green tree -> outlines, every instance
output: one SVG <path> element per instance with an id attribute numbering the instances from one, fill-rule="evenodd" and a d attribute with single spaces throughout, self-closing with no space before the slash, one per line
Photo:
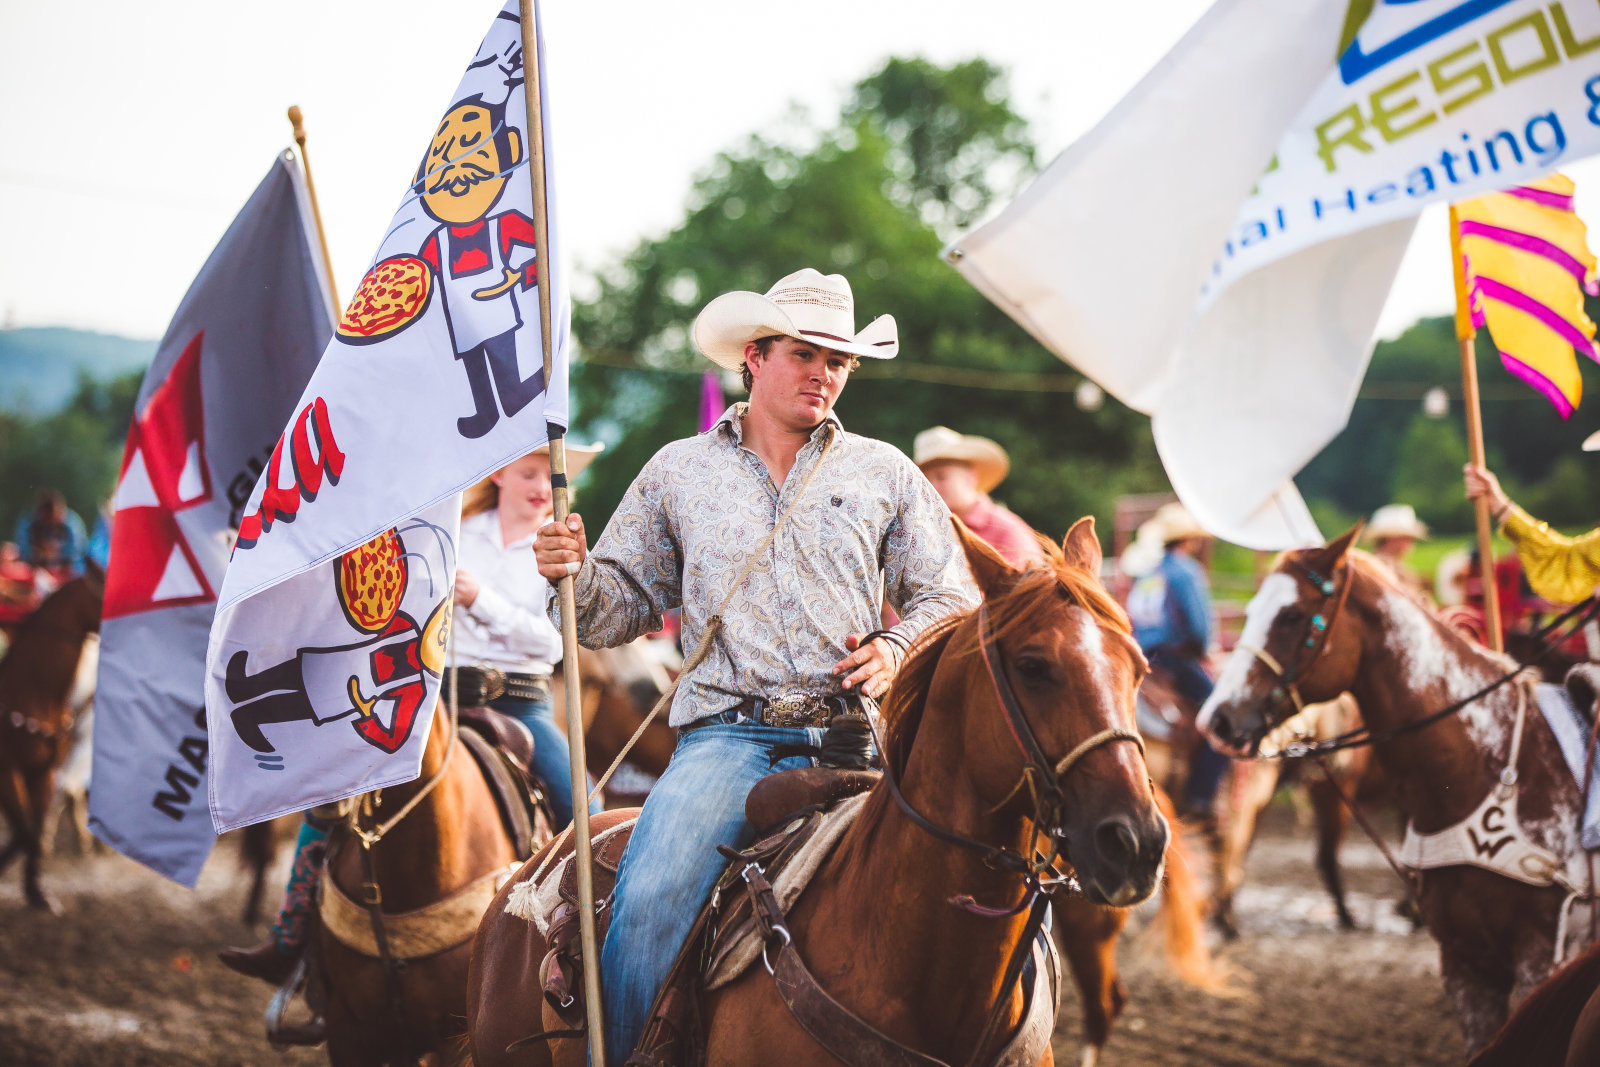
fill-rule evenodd
<path id="1" fill-rule="evenodd" d="M 714 368 L 693 350 L 687 329 L 706 300 L 733 288 L 760 291 L 803 265 L 847 275 L 856 297 L 859 325 L 886 311 L 898 320 L 902 351 L 892 364 L 864 360 L 838 407 L 845 426 L 909 450 L 915 433 L 935 423 L 995 438 L 1012 456 L 1012 474 L 998 495 L 1034 526 L 1059 536 L 1080 514 L 1109 516 L 1117 494 L 1166 489 L 1146 420 L 1111 400 L 1095 412 L 1078 411 L 1069 397 L 1079 379 L 939 259 L 943 236 L 972 220 L 1033 173 L 1034 156 L 1025 121 L 1009 106 L 1001 71 L 981 59 L 944 68 L 921 59 L 893 59 L 857 86 L 834 126 L 806 132 L 802 147 L 753 134 L 740 148 L 721 155 L 696 183 L 685 219 L 665 237 L 643 242 L 600 279 L 598 297 L 575 307 L 575 332 L 584 346 L 573 372 L 580 433 L 621 440 L 591 467 L 582 505 L 592 530 L 605 520 L 644 461 L 666 442 L 695 432 L 699 373 Z M 982 374 L 1025 372 L 1046 377 L 1050 390 L 1017 393 L 948 383 L 976 370 Z"/>
<path id="2" fill-rule="evenodd" d="M 9 539 L 19 516 L 32 509 L 40 492 L 50 489 L 61 491 L 70 506 L 92 530 L 98 508 L 114 488 L 120 468 L 123 446 L 143 372 L 136 371 L 104 382 L 81 375 L 72 401 L 59 411 L 41 418 L 0 412 L 0 539 Z"/>
<path id="3" fill-rule="evenodd" d="M 1394 470 L 1392 494 L 1395 499 L 1411 504 L 1423 521 L 1442 531 L 1459 532 L 1473 528 L 1473 511 L 1464 494 L 1460 470 L 1467 459 L 1464 435 L 1454 422 L 1446 419 L 1432 419 L 1419 412 L 1414 415 L 1399 443 L 1397 465 Z"/>

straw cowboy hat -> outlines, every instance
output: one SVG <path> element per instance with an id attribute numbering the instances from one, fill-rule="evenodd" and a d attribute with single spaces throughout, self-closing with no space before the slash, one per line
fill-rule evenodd
<path id="1" fill-rule="evenodd" d="M 1428 538 L 1429 530 L 1417 517 L 1413 506 L 1405 504 L 1390 504 L 1376 510 L 1365 530 L 1365 537 L 1374 542 L 1393 537 L 1404 537 L 1420 540 Z"/>
<path id="2" fill-rule="evenodd" d="M 1211 534 L 1197 522 L 1182 504 L 1174 502 L 1161 506 L 1150 520 L 1139 527 L 1136 536 L 1137 540 L 1157 542 L 1164 546 L 1192 538 L 1210 538 Z"/>
<path id="3" fill-rule="evenodd" d="M 601 441 L 591 445 L 582 445 L 568 442 L 565 449 L 568 480 L 574 479 L 604 450 L 605 444 Z M 477 507 L 482 509 L 493 508 L 498 490 L 491 480 L 496 470 L 466 491 L 465 502 L 470 511 L 474 509 L 474 502 L 478 501 Z M 549 454 L 548 442 L 524 455 Z"/>
<path id="4" fill-rule="evenodd" d="M 986 493 L 998 486 L 1005 478 L 1009 469 L 1009 458 L 1004 449 L 991 439 L 979 436 L 962 434 L 943 426 L 937 426 L 920 432 L 915 438 L 913 445 L 913 459 L 918 466 L 924 468 L 931 463 L 945 461 L 964 463 L 974 468 L 977 474 L 979 491 Z"/>
<path id="5" fill-rule="evenodd" d="M 886 359 L 898 354 L 897 326 L 892 315 L 880 315 L 858 333 L 855 328 L 854 302 L 849 283 L 842 275 L 825 275 L 806 267 L 780 280 L 764 295 L 746 291 L 727 292 L 713 299 L 696 318 L 693 328 L 694 343 L 705 356 L 726 369 L 739 370 L 747 343 L 769 336 L 782 335 L 852 355 Z"/>

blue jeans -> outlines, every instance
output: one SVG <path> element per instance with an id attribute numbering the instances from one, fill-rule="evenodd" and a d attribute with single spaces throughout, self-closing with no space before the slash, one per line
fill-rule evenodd
<path id="1" fill-rule="evenodd" d="M 545 787 L 545 793 L 555 824 L 552 829 L 558 833 L 572 821 L 573 810 L 570 786 L 570 749 L 565 736 L 555 724 L 550 697 L 545 695 L 536 700 L 522 700 L 503 696 L 491 702 L 490 707 L 514 718 L 529 728 L 534 738 L 534 747 L 531 770 Z M 589 806 L 590 813 L 594 814 L 603 809 L 596 801 Z"/>
<path id="2" fill-rule="evenodd" d="M 651 1006 L 702 907 L 726 864 L 715 846 L 746 847 L 756 833 L 743 816 L 745 797 L 754 783 L 776 771 L 813 765 L 811 758 L 792 755 L 772 765 L 769 754 L 775 744 L 821 744 L 821 728 L 780 728 L 735 721 L 734 713 L 725 713 L 683 730 L 668 768 L 650 792 L 620 863 L 612 908 L 612 921 L 601 952 L 607 1066 L 621 1067 L 643 1034 Z"/>
<path id="3" fill-rule="evenodd" d="M 1202 735 L 1191 757 L 1184 805 L 1190 813 L 1204 816 L 1211 814 L 1222 780 L 1231 764 L 1229 757 L 1214 750 Z M 1149 657 L 1150 663 L 1170 675 L 1180 695 L 1198 707 L 1210 697 L 1214 684 L 1199 662 L 1192 657 L 1155 650 Z"/>

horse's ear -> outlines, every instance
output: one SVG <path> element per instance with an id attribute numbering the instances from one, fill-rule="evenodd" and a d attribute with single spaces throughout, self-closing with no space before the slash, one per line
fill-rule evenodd
<path id="1" fill-rule="evenodd" d="M 1085 516 L 1076 521 L 1066 535 L 1062 544 L 1063 555 L 1068 566 L 1084 570 L 1098 578 L 1103 558 L 1102 552 L 1095 530 L 1094 516 Z"/>
<path id="2" fill-rule="evenodd" d="M 952 514 L 951 519 L 958 540 L 962 547 L 979 590 L 986 598 L 994 590 L 1015 576 L 1015 572 L 1001 555 L 987 542 L 973 532 L 957 517 Z"/>
<path id="3" fill-rule="evenodd" d="M 1364 528 L 1365 519 L 1358 521 L 1342 535 L 1321 548 L 1309 550 L 1309 559 L 1314 569 L 1325 575 L 1330 575 L 1342 562 L 1350 549 L 1356 542 Z"/>

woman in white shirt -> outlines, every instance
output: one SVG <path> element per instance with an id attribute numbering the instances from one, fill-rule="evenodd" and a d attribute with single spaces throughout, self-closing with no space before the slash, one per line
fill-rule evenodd
<path id="1" fill-rule="evenodd" d="M 558 833 L 572 820 L 568 742 L 554 722 L 550 685 L 553 668 L 561 659 L 561 638 L 545 612 L 549 585 L 539 573 L 532 545 L 535 532 L 550 521 L 553 497 L 547 444 L 501 469 L 467 492 L 463 499 L 456 579 L 455 652 L 458 663 L 496 670 L 505 675 L 507 692 L 488 705 L 526 724 L 534 737 L 533 770 L 543 783 Z M 569 478 L 578 475 L 604 446 L 566 446 Z"/>
<path id="2" fill-rule="evenodd" d="M 546 615 L 547 582 L 538 572 L 532 545 L 534 532 L 549 521 L 553 501 L 547 445 L 493 474 L 464 495 L 456 580 L 455 647 L 459 663 L 493 668 L 506 676 L 508 692 L 489 704 L 526 724 L 535 738 L 534 771 L 542 782 L 558 831 L 571 822 L 569 745 L 553 719 L 549 685 L 553 667 L 561 658 L 560 636 Z M 218 959 L 235 971 L 279 986 L 287 979 L 303 949 L 325 855 L 331 812 L 306 811 L 280 912 L 266 938 L 255 947 L 222 949 Z M 604 446 L 567 445 L 569 475 L 580 473 Z"/>

